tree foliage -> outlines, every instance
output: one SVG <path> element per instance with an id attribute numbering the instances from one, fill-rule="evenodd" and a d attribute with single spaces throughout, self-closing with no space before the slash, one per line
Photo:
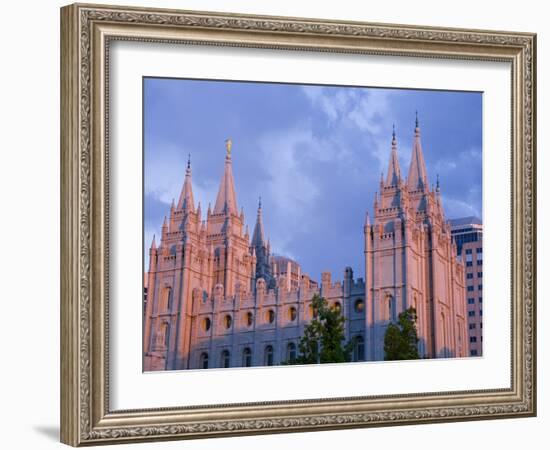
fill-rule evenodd
<path id="1" fill-rule="evenodd" d="M 397 324 L 391 322 L 387 327 L 384 338 L 384 344 L 385 360 L 400 360 L 419 359 L 418 346 L 418 338 L 416 326 L 417 316 L 415 308 L 411 307 L 399 314 Z"/>
<path id="2" fill-rule="evenodd" d="M 350 361 L 352 346 L 351 342 L 345 343 L 345 334 L 344 327 L 345 319 L 339 309 L 329 307 L 327 300 L 316 294 L 312 300 L 312 304 L 314 316 L 310 323 L 304 329 L 304 334 L 301 338 L 298 346 L 299 354 L 293 364 L 304 364 L 337 363 Z"/>

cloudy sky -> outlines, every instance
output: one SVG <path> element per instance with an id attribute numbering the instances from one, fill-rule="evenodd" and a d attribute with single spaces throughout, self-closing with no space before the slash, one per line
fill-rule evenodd
<path id="1" fill-rule="evenodd" d="M 378 190 L 381 172 L 386 172 L 390 154 L 392 126 L 395 122 L 400 163 L 404 174 L 408 172 L 416 109 L 419 116 L 423 148 L 430 184 L 439 173 L 444 207 L 448 218 L 482 214 L 482 93 L 324 86 L 147 78 L 144 82 L 144 252 L 148 268 L 148 251 L 153 234 L 159 235 L 164 215 L 168 215 L 171 201 L 178 198 L 184 178 L 187 155 L 191 154 L 195 202 L 200 201 L 205 215 L 209 203 L 214 204 L 223 169 L 225 154 L 224 140 L 229 137 L 233 140 L 232 157 L 238 205 L 244 208 L 246 221 L 253 230 L 259 196 L 262 197 L 265 229 L 274 252 L 292 257 L 300 262 L 304 270 L 317 280 L 323 270 L 330 270 L 335 278 L 340 279 L 345 266 L 351 266 L 358 278 L 364 270 L 362 229 L 366 210 L 372 214 L 374 192 Z"/>

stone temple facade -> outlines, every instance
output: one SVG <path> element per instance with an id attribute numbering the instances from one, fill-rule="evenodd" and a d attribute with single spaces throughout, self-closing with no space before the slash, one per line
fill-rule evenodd
<path id="1" fill-rule="evenodd" d="M 177 203 L 172 205 L 162 227 L 160 243 L 152 242 L 146 284 L 148 288 L 144 317 L 144 371 L 277 365 L 292 360 L 297 356 L 299 340 L 314 314 L 311 302 L 314 295 L 319 294 L 344 314 L 346 339 L 354 339 L 353 361 L 384 360 L 383 341 L 386 328 L 406 308 L 414 305 L 418 314 L 419 353 L 426 358 L 468 356 L 465 282 L 464 265 L 456 258 L 456 247 L 443 211 L 439 185 L 429 187 L 417 120 L 410 166 L 407 177 L 401 177 L 394 132 L 387 175 L 380 182 L 380 192 L 374 195 L 374 218 L 367 216 L 363 226 L 365 267 L 364 277 L 355 279 L 352 268 L 345 267 L 342 280 L 333 280 L 330 273 L 322 273 L 320 282 L 312 280 L 295 261 L 272 253 L 262 222 L 262 206 L 260 201 L 253 234 L 249 235 L 243 211 L 239 211 L 232 170 L 231 141 L 227 142 L 224 170 L 214 208 L 209 207 L 204 220 L 200 205 L 194 206 L 191 169 L 188 163 L 181 194 Z"/>

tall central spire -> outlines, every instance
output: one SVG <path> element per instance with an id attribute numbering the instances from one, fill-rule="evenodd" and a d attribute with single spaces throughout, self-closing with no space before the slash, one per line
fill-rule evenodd
<path id="1" fill-rule="evenodd" d="M 392 146 L 390 159 L 386 181 L 386 185 L 391 186 L 397 185 L 401 177 L 399 164 L 397 152 L 397 144 L 395 130 L 395 126 L 393 126 L 392 139 Z"/>
<path id="2" fill-rule="evenodd" d="M 415 131 L 413 147 L 407 182 L 409 190 L 418 190 L 426 188 L 428 186 L 427 181 L 426 169 L 423 154 L 420 137 L 420 131 L 418 118 L 418 114 L 416 112 Z"/>
<path id="3" fill-rule="evenodd" d="M 178 202 L 177 209 L 179 210 L 183 209 L 188 210 L 194 210 L 194 200 L 192 188 L 191 167 L 190 156 L 189 154 L 187 165 L 185 179 L 184 183 Z"/>
<path id="4" fill-rule="evenodd" d="M 260 196 L 257 214 L 257 218 L 255 226 L 252 237 L 251 246 L 257 248 L 265 246 L 264 233 L 262 214 L 262 209 L 261 198 Z"/>
<path id="5" fill-rule="evenodd" d="M 216 214 L 220 214 L 224 213 L 237 215 L 237 204 L 232 171 L 231 149 L 232 145 L 231 139 L 226 139 L 226 154 L 224 172 L 219 188 L 213 213 Z"/>

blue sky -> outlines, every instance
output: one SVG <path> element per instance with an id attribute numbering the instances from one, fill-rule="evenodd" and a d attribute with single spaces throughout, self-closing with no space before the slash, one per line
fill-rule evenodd
<path id="1" fill-rule="evenodd" d="M 341 279 L 345 266 L 351 266 L 358 278 L 363 272 L 363 226 L 366 210 L 372 215 L 373 195 L 378 189 L 381 171 L 386 172 L 390 154 L 392 126 L 395 122 L 401 170 L 407 175 L 413 138 L 415 110 L 418 110 L 424 154 L 430 183 L 434 183 L 439 173 L 444 208 L 448 218 L 482 214 L 482 93 L 300 85 L 145 78 L 144 83 L 144 250 L 147 268 L 148 250 L 153 234 L 159 235 L 164 215 L 168 215 L 172 198 L 177 199 L 183 183 L 187 156 L 191 154 L 195 202 L 200 201 L 205 215 L 209 201 L 213 206 L 223 170 L 225 153 L 224 140 L 229 137 L 233 140 L 232 154 L 237 200 L 252 231 L 256 215 L 258 196 L 262 196 L 265 230 L 271 241 L 273 251 L 296 259 L 314 279 L 320 279 L 321 271 L 330 270 L 334 279 Z"/>

